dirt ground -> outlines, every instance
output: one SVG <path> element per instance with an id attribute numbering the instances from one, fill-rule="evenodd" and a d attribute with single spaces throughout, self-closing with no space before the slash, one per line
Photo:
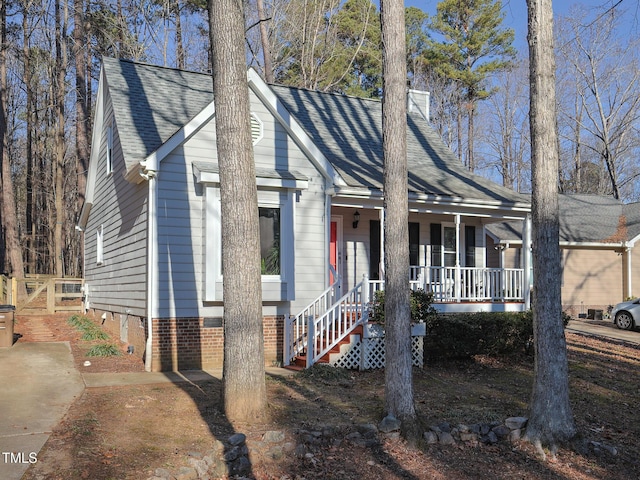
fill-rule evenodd
<path id="1" fill-rule="evenodd" d="M 640 421 L 636 406 L 640 393 L 640 349 L 568 333 L 571 392 L 572 405 L 579 435 L 573 445 L 560 450 L 555 460 L 543 462 L 528 443 L 468 444 L 407 446 L 402 440 L 381 439 L 370 446 L 358 446 L 343 440 L 345 433 L 362 424 L 379 422 L 383 410 L 384 375 L 382 371 L 297 374 L 291 377 L 271 377 L 267 378 L 271 423 L 260 425 L 230 425 L 222 414 L 219 401 L 220 383 L 215 379 L 194 383 L 98 388 L 88 388 L 55 431 L 24 478 L 28 480 L 85 479 L 147 479 L 160 467 L 173 471 L 188 464 L 188 457 L 211 448 L 216 439 L 225 440 L 236 431 L 246 434 L 249 447 L 267 431 L 280 429 L 294 444 L 301 429 L 334 428 L 335 440 L 318 447 L 310 459 L 286 455 L 279 459 L 251 458 L 252 478 L 289 480 L 318 479 L 539 479 L 543 480 L 640 479 L 639 447 Z M 508 417 L 526 415 L 533 374 L 532 357 L 524 356 L 513 359 L 478 357 L 472 361 L 430 365 L 414 370 L 415 404 L 421 421 L 426 427 L 446 421 L 452 424 L 501 421 Z M 87 346 L 63 318 L 45 318 L 24 320 L 15 328 L 22 336 L 19 341 L 70 340 L 77 367 L 82 371 Z M 142 371 L 143 364 L 130 355 L 92 360 L 92 371 Z M 616 448 L 605 450 L 592 448 L 595 443 Z"/>

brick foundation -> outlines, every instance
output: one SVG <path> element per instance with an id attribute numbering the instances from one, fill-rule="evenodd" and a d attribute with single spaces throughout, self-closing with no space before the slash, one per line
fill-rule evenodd
<path id="1" fill-rule="evenodd" d="M 207 326 L 203 318 L 168 318 L 153 320 L 153 358 L 152 367 L 153 371 L 170 371 L 221 368 L 223 364 L 223 350 L 224 338 L 222 326 Z M 265 365 L 274 365 L 282 362 L 283 331 L 284 317 L 270 317 L 264 317 L 264 335 Z"/>

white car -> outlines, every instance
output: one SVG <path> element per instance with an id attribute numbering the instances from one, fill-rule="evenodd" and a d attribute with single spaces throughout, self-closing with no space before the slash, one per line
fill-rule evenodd
<path id="1" fill-rule="evenodd" d="M 639 325 L 640 323 L 640 299 L 637 298 L 632 300 L 627 301 L 617 304 L 613 309 L 611 313 L 611 317 L 618 328 L 625 330 L 630 330 Z"/>

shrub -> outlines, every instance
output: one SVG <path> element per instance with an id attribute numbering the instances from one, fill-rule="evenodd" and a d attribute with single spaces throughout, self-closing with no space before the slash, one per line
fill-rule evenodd
<path id="1" fill-rule="evenodd" d="M 424 348 L 426 358 L 433 360 L 438 360 L 460 358 L 469 358 L 475 355 L 511 355 L 521 353 L 531 353 L 533 342 L 533 314 L 531 310 L 524 312 L 485 312 L 466 314 L 457 314 L 439 315 L 428 325 Z M 563 312 L 562 319 L 565 328 L 571 317 Z"/>
<path id="2" fill-rule="evenodd" d="M 411 321 L 415 323 L 427 323 L 427 329 L 429 329 L 429 323 L 437 317 L 437 312 L 433 306 L 433 293 L 420 290 L 410 290 Z M 369 305 L 369 310 L 370 314 L 369 319 L 374 322 L 384 325 L 385 321 L 385 291 L 381 290 L 375 293 L 372 301 Z"/>

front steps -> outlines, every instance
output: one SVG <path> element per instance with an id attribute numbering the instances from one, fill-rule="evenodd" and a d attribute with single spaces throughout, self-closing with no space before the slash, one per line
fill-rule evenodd
<path id="1" fill-rule="evenodd" d="M 352 346 L 360 342 L 363 336 L 363 325 L 357 325 L 352 332 L 343 339 L 324 355 L 316 361 L 316 363 L 329 364 L 334 365 L 339 358 L 350 350 Z M 306 351 L 295 357 L 293 363 L 285 367 L 285 368 L 298 371 L 306 368 Z"/>

